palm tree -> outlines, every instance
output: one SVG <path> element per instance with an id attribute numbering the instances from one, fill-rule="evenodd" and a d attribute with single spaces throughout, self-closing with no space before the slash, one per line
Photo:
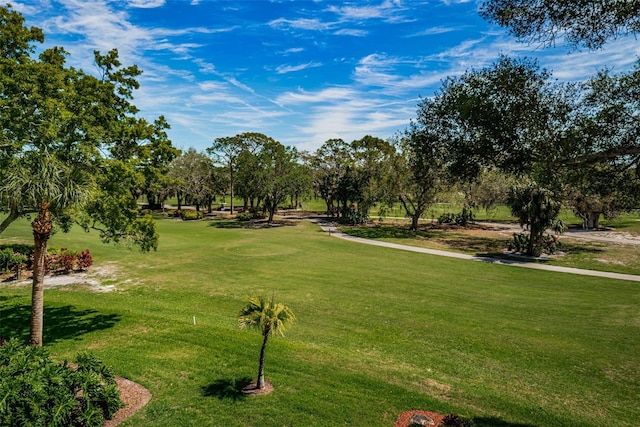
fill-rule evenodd
<path id="1" fill-rule="evenodd" d="M 263 296 L 249 298 L 247 305 L 239 312 L 238 323 L 240 328 L 254 328 L 260 330 L 263 337 L 263 341 L 260 354 L 258 376 L 256 384 L 256 389 L 265 389 L 264 370 L 264 359 L 266 346 L 269 336 L 273 333 L 277 333 L 283 336 L 284 331 L 295 321 L 295 316 L 289 307 L 281 303 L 276 303 L 273 295 L 270 300 Z"/>

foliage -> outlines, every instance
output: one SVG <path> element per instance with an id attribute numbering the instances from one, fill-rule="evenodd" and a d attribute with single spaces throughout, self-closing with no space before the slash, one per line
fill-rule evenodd
<path id="1" fill-rule="evenodd" d="M 6 272 L 18 268 L 27 261 L 28 257 L 25 255 L 8 248 L 0 250 L 0 272 Z"/>
<path id="2" fill-rule="evenodd" d="M 512 239 L 508 245 L 508 250 L 520 253 L 526 253 L 530 244 L 530 239 L 529 234 L 523 233 L 513 233 Z M 556 253 L 561 246 L 560 242 L 556 236 L 548 234 L 544 234 L 542 237 L 541 246 L 541 253 L 552 255 Z"/>
<path id="3" fill-rule="evenodd" d="M 249 328 L 258 329 L 261 333 L 263 337 L 263 341 L 260 354 L 258 375 L 256 386 L 259 390 L 265 387 L 264 373 L 264 360 L 266 347 L 268 339 L 272 334 L 278 334 L 284 336 L 284 331 L 287 329 L 295 322 L 296 318 L 292 310 L 287 306 L 281 303 L 275 302 L 275 295 L 272 295 L 271 299 L 261 296 L 248 298 L 248 302 L 241 310 L 238 317 L 238 324 L 240 329 Z"/>
<path id="4" fill-rule="evenodd" d="M 198 220 L 202 219 L 204 215 L 201 211 L 187 210 L 182 210 L 180 213 L 180 217 L 184 220 Z"/>
<path id="5" fill-rule="evenodd" d="M 51 360 L 47 351 L 41 348 L 25 346 L 14 339 L 7 342 L 0 348 L 0 395 L 4 397 L 0 403 L 0 426 L 13 426 L 22 425 L 72 427 L 98 427 L 103 425 L 106 419 L 110 419 L 122 405 L 113 373 L 95 357 L 87 354 L 79 354 L 74 361 L 78 369 L 73 369 L 68 363 L 58 364 Z"/>
<path id="6" fill-rule="evenodd" d="M 475 216 L 473 212 L 470 208 L 464 206 L 461 212 L 456 214 L 448 212 L 446 212 L 440 215 L 437 220 L 439 224 L 449 224 L 454 223 L 463 226 L 467 226 L 471 222 L 475 221 Z"/>
<path id="7" fill-rule="evenodd" d="M 266 216 L 264 213 L 257 211 L 247 211 L 236 214 L 235 218 L 239 221 L 243 221 L 258 220 L 266 218 Z"/>
<path id="8" fill-rule="evenodd" d="M 481 16 L 495 23 L 508 28 L 511 33 L 521 40 L 527 40 L 534 43 L 553 44 L 557 38 L 563 37 L 569 44 L 590 49 L 599 49 L 609 40 L 624 34 L 640 32 L 640 2 L 633 0 L 576 2 L 560 0 L 489 0 L 482 3 L 480 9 Z"/>
<path id="9" fill-rule="evenodd" d="M 474 425 L 473 420 L 458 415 L 454 413 L 452 413 L 445 416 L 440 424 L 442 426 L 466 427 L 473 427 Z"/>
<path id="10" fill-rule="evenodd" d="M 50 250 L 45 259 L 45 272 L 61 272 L 67 274 L 75 270 L 85 270 L 93 264 L 93 259 L 88 248 L 79 253 L 75 252 L 63 247 L 58 250 Z"/>

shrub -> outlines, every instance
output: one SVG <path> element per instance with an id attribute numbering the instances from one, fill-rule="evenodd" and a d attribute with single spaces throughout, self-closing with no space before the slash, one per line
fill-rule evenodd
<path id="1" fill-rule="evenodd" d="M 530 238 L 528 234 L 522 233 L 514 233 L 512 239 L 508 245 L 508 250 L 523 253 L 525 253 L 527 250 Z M 560 242 L 556 236 L 545 234 L 542 241 L 542 253 L 549 254 L 555 254 L 561 246 Z"/>
<path id="2" fill-rule="evenodd" d="M 77 253 L 66 248 L 61 248 L 58 250 L 53 250 L 45 256 L 45 270 L 47 273 L 52 272 L 59 272 L 68 273 L 75 270 L 85 270 L 93 264 L 93 259 L 88 249 L 85 249 L 82 253 Z"/>
<path id="3" fill-rule="evenodd" d="M 198 220 L 203 218 L 203 214 L 201 211 L 183 210 L 180 215 L 183 220 Z"/>
<path id="4" fill-rule="evenodd" d="M 7 272 L 13 270 L 19 269 L 28 259 L 27 255 L 17 252 L 9 248 L 5 248 L 7 249 L 0 250 L 0 272 Z"/>
<path id="5" fill-rule="evenodd" d="M 93 264 L 93 260 L 91 255 L 88 249 L 85 249 L 84 251 L 78 254 L 77 255 L 76 259 L 77 267 L 78 270 L 87 270 Z"/>
<path id="6" fill-rule="evenodd" d="M 105 420 L 111 418 L 119 408 L 123 407 L 113 373 L 96 358 L 88 354 L 78 355 L 75 361 L 78 369 L 73 369 L 68 363 L 58 364 L 51 360 L 46 350 L 42 348 L 22 345 L 16 339 L 6 342 L 0 349 L 0 395 L 4 397 L 0 404 L 0 426 L 32 425 L 47 426 L 97 427 L 103 425 Z"/>
<path id="7" fill-rule="evenodd" d="M 247 211 L 236 214 L 235 218 L 239 221 L 242 221 L 257 220 L 266 218 L 266 215 L 264 213 L 255 211 L 254 212 L 248 211 Z"/>
<path id="8" fill-rule="evenodd" d="M 444 426 L 467 427 L 473 427 L 474 424 L 472 420 L 468 419 L 469 418 L 462 417 L 454 413 L 452 413 L 445 416 L 440 425 Z"/>
<path id="9" fill-rule="evenodd" d="M 437 220 L 439 224 L 445 224 L 454 223 L 455 221 L 455 214 L 451 213 L 443 213 L 443 214 L 439 216 Z"/>

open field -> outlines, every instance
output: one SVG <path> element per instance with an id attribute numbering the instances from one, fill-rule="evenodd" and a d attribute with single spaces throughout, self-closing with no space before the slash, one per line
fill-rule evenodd
<path id="1" fill-rule="evenodd" d="M 116 286 L 112 292 L 98 292 L 80 284 L 45 291 L 45 344 L 58 360 L 88 348 L 120 374 L 144 385 L 154 394 L 151 402 L 124 425 L 131 426 L 391 426 L 402 411 L 421 408 L 442 413 L 456 412 L 472 418 L 480 426 L 635 426 L 640 418 L 640 293 L 637 283 L 514 268 L 360 245 L 333 238 L 308 221 L 281 227 L 249 228 L 229 220 L 187 222 L 160 220 L 160 250 L 149 254 L 99 243 L 94 235 L 78 231 L 53 236 L 51 246 L 91 250 L 102 284 Z M 273 293 L 296 312 L 298 321 L 284 338 L 272 338 L 267 350 L 266 375 L 276 388 L 269 396 L 242 397 L 237 388 L 256 376 L 260 334 L 237 330 L 236 316 L 248 295 Z M 6 283 L 0 286 L 0 335 L 27 338 L 31 289 Z M 2 241 L 30 241 L 26 220 L 7 230 Z"/>

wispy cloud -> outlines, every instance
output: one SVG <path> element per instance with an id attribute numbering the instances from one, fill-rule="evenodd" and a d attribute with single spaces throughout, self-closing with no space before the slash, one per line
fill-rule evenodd
<path id="1" fill-rule="evenodd" d="M 337 35 L 342 35 L 359 37 L 363 37 L 367 36 L 368 32 L 369 31 L 357 29 L 341 29 L 335 32 L 332 34 Z"/>
<path id="2" fill-rule="evenodd" d="M 127 3 L 130 7 L 139 8 L 154 8 L 163 6 L 165 4 L 165 0 L 131 0 Z"/>
<path id="3" fill-rule="evenodd" d="M 322 66 L 324 64 L 317 62 L 308 62 L 310 63 L 295 65 L 296 66 L 286 65 L 281 65 L 276 68 L 276 72 L 279 74 L 284 74 L 304 70 L 309 68 L 313 68 Z"/>
<path id="4" fill-rule="evenodd" d="M 311 19 L 305 18 L 293 19 L 279 18 L 269 22 L 268 25 L 272 27 L 287 27 L 296 29 L 311 30 L 325 30 L 330 29 L 336 24 L 330 23 L 326 23 L 321 21 L 317 19 Z"/>
<path id="5" fill-rule="evenodd" d="M 404 37 L 416 37 L 433 35 L 444 34 L 456 31 L 459 31 L 463 29 L 463 27 L 451 27 L 438 26 L 432 27 L 418 32 L 407 35 Z"/>

